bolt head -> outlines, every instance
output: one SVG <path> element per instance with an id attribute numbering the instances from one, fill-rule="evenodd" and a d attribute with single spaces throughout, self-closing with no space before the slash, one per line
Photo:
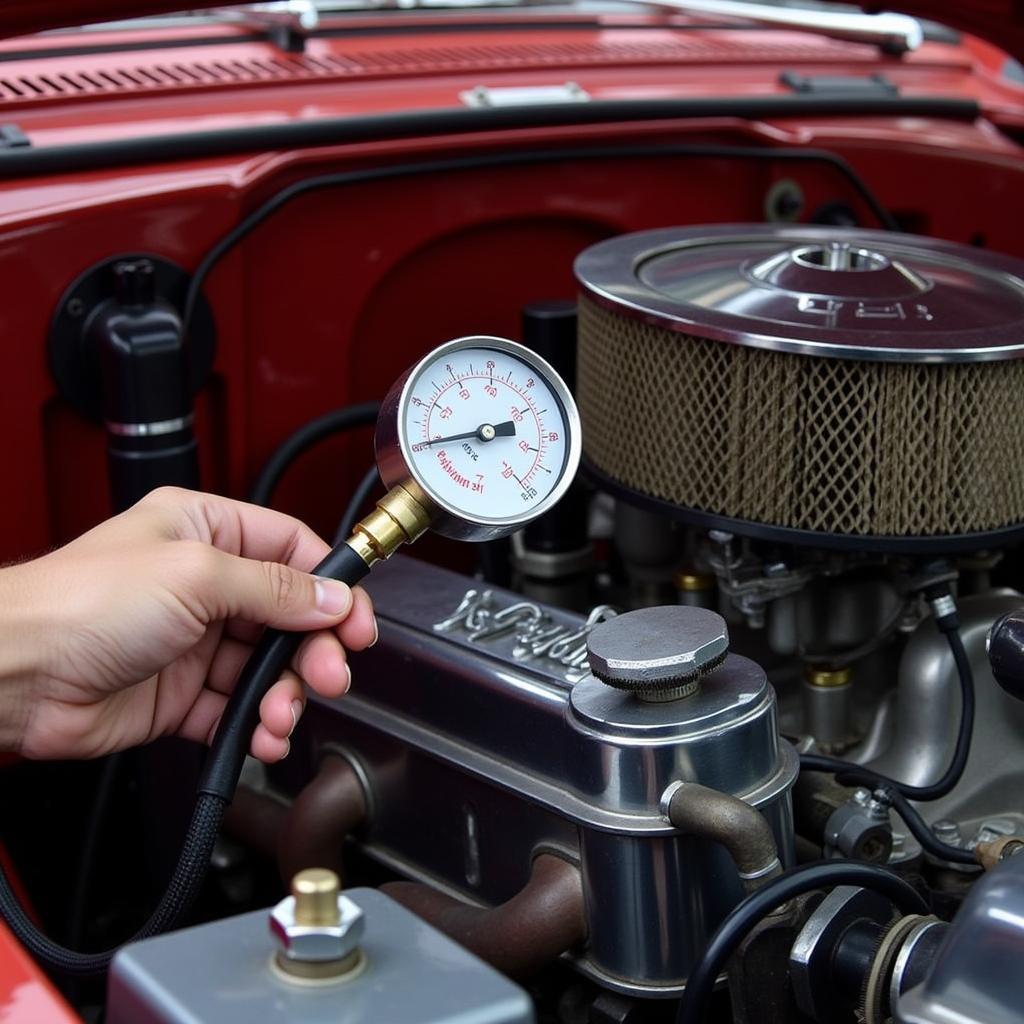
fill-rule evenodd
<path id="1" fill-rule="evenodd" d="M 338 894 L 337 899 L 338 920 L 336 924 L 301 924 L 296 921 L 296 896 L 288 896 L 277 904 L 271 912 L 269 924 L 271 932 L 278 945 L 281 955 L 288 959 L 307 962 L 320 962 L 344 959 L 357 949 L 365 930 L 365 918 L 362 910 L 349 897 Z"/>

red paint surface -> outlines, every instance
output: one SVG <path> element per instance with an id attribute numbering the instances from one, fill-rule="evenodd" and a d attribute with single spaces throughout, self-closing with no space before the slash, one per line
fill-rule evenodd
<path id="1" fill-rule="evenodd" d="M 5 1024 L 79 1024 L 81 1018 L 75 1014 L 2 922 L 0 922 L 0 1023 Z"/>

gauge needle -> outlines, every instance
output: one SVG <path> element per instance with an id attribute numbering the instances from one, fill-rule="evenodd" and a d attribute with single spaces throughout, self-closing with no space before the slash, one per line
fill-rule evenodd
<path id="1" fill-rule="evenodd" d="M 483 442 L 488 442 L 498 437 L 508 437 L 515 436 L 515 424 L 512 420 L 493 425 L 486 423 L 480 425 L 477 429 L 473 431 L 430 440 L 425 443 L 428 447 L 438 443 L 474 438 Z"/>

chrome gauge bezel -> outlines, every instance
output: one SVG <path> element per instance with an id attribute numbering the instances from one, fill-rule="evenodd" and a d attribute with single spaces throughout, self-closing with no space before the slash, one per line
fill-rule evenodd
<path id="1" fill-rule="evenodd" d="M 389 488 L 410 481 L 430 499 L 434 516 L 430 529 L 457 540 L 481 541 L 493 540 L 512 534 L 549 510 L 563 497 L 575 478 L 582 451 L 581 425 L 578 411 L 571 393 L 555 369 L 545 360 L 525 346 L 500 337 L 480 335 L 457 338 L 431 350 L 396 382 L 382 404 L 377 426 L 375 444 L 378 467 L 383 483 Z M 407 435 L 405 423 L 410 397 L 422 373 L 439 360 L 463 350 L 474 348 L 491 349 L 505 354 L 523 363 L 544 380 L 560 407 L 568 439 L 558 481 L 543 499 L 523 512 L 503 517 L 480 517 L 455 506 L 434 492 L 416 466 L 416 460 L 410 457 L 412 443 Z"/>

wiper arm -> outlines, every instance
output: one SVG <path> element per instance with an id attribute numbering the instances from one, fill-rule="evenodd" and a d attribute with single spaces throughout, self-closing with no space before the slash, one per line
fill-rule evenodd
<path id="1" fill-rule="evenodd" d="M 785 7 L 737 0 L 634 0 L 648 6 L 667 8 L 685 13 L 698 13 L 738 19 L 763 25 L 809 32 L 841 40 L 871 43 L 890 53 L 901 54 L 918 48 L 923 40 L 923 31 L 917 19 L 897 13 L 868 14 L 853 12 Z"/>

